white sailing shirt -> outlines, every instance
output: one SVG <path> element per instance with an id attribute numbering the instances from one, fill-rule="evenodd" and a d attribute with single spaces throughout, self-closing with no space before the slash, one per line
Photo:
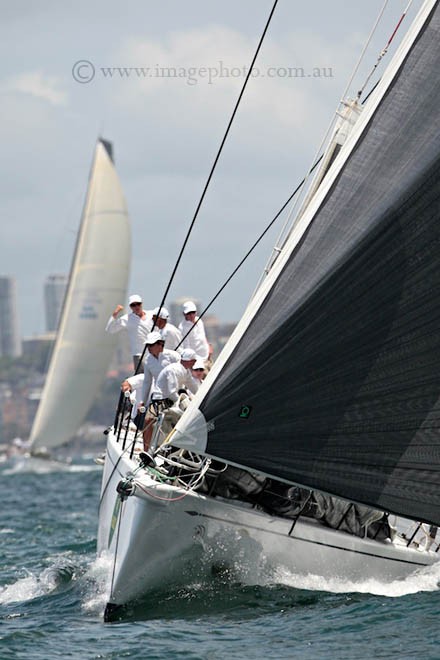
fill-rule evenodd
<path id="1" fill-rule="evenodd" d="M 203 321 L 199 320 L 195 325 L 190 321 L 184 320 L 178 325 L 183 338 L 191 330 L 188 336 L 183 340 L 182 347 L 184 348 L 190 348 L 195 351 L 197 356 L 204 361 L 208 360 L 209 352 L 209 347 L 205 332 Z"/>
<path id="2" fill-rule="evenodd" d="M 199 384 L 192 376 L 189 369 L 187 369 L 179 362 L 174 362 L 163 368 L 158 377 L 152 392 L 152 400 L 156 399 L 169 399 L 175 403 L 179 397 L 178 390 L 184 388 L 195 394 L 198 388 Z"/>
<path id="3" fill-rule="evenodd" d="M 143 320 L 136 314 L 132 312 L 123 315 L 115 319 L 112 315 L 106 326 L 105 330 L 111 334 L 117 333 L 123 329 L 127 330 L 129 339 L 131 355 L 141 355 L 146 341 L 147 335 L 151 332 L 153 324 L 151 311 L 145 311 L 146 316 Z"/>
<path id="4" fill-rule="evenodd" d="M 144 379 L 141 399 L 144 403 L 148 404 L 150 400 L 150 393 L 162 369 L 172 363 L 180 362 L 180 354 L 175 351 L 164 349 L 156 359 L 149 351 L 144 362 Z"/>
<path id="5" fill-rule="evenodd" d="M 159 331 L 161 335 L 165 342 L 165 349 L 175 350 L 182 340 L 182 336 L 180 332 L 177 327 L 172 324 L 168 322 L 163 329 Z M 181 346 L 178 351 L 182 350 Z"/>
<path id="6" fill-rule="evenodd" d="M 141 400 L 141 395 L 144 379 L 144 375 L 143 373 L 137 374 L 126 379 L 131 387 L 130 400 L 133 407 L 131 415 L 133 419 L 137 414 L 138 404 Z"/>

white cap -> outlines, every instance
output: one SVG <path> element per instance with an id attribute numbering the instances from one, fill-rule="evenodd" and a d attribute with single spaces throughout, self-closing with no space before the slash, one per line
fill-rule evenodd
<path id="1" fill-rule="evenodd" d="M 197 358 L 195 363 L 192 368 L 193 370 L 196 369 L 205 369 L 204 361 L 202 359 L 198 358 Z"/>
<path id="2" fill-rule="evenodd" d="M 152 345 L 159 341 L 163 341 L 162 335 L 157 331 L 152 331 L 154 332 L 150 332 L 147 336 L 146 342 L 144 342 L 148 345 Z"/>
<path id="3" fill-rule="evenodd" d="M 194 350 L 189 348 L 187 348 L 182 351 L 181 356 L 181 361 L 187 361 L 196 360 L 197 356 Z"/>
<path id="4" fill-rule="evenodd" d="M 186 314 L 190 312 L 196 312 L 197 310 L 195 303 L 191 301 L 186 301 L 183 305 L 183 313 Z"/>
<path id="5" fill-rule="evenodd" d="M 169 318 L 169 314 L 168 310 L 164 307 L 161 308 L 157 307 L 153 310 L 153 316 L 157 316 L 160 308 L 160 311 L 159 318 L 166 320 Z"/>
<path id="6" fill-rule="evenodd" d="M 142 303 L 142 299 L 140 295 L 136 294 L 134 294 L 129 297 L 129 305 L 133 304 L 134 303 Z"/>

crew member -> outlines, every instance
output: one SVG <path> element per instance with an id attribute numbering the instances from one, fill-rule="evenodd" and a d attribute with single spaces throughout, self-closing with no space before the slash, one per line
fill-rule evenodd
<path id="1" fill-rule="evenodd" d="M 152 321 L 151 312 L 147 312 L 143 309 L 141 295 L 134 294 L 129 297 L 129 305 L 131 312 L 119 316 L 120 312 L 124 309 L 122 305 L 117 305 L 108 321 L 105 330 L 112 334 L 119 332 L 124 329 L 127 329 L 129 340 L 131 353 L 133 357 L 134 370 L 142 371 L 143 365 L 138 366 L 144 347 L 146 339 L 152 328 L 153 323 Z"/>
<path id="2" fill-rule="evenodd" d="M 182 344 L 183 348 L 191 348 L 202 361 L 207 362 L 209 355 L 209 345 L 206 336 L 203 321 L 196 315 L 197 309 L 195 303 L 191 301 L 186 301 L 183 305 L 182 311 L 185 319 L 178 325 L 183 338 Z"/>

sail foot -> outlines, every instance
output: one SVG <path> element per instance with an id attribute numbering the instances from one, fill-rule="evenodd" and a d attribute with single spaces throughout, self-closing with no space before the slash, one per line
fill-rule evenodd
<path id="1" fill-rule="evenodd" d="M 173 432 L 169 435 L 169 440 L 172 444 L 181 448 L 185 448 L 203 454 L 206 450 L 208 435 L 208 431 L 211 430 L 211 425 L 206 420 L 202 412 L 196 407 L 190 408 L 185 411 L 185 420 L 184 433 L 180 429 L 180 423 L 178 422 Z"/>

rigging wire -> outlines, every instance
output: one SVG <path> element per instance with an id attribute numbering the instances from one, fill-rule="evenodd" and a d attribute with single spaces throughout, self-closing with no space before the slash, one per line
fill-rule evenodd
<path id="1" fill-rule="evenodd" d="M 389 0 L 385 0 L 384 4 L 374 24 L 358 59 L 332 118 L 316 151 L 312 163 L 316 161 L 318 154 L 324 150 L 324 146 L 329 138 L 332 129 L 339 113 L 339 109 L 347 96 L 352 83 L 365 56 L 367 50 L 374 35 L 385 10 Z M 286 219 L 273 248 L 262 275 L 257 285 L 256 290 L 258 289 L 263 279 L 268 273 L 276 260 L 286 240 L 292 229 L 292 217 L 296 210 L 300 201 L 300 197 L 298 197 L 288 214 Z M 314 164 L 309 170 L 303 180 L 303 186 L 306 182 L 315 168 Z M 296 218 L 300 215 L 298 211 Z"/>
<path id="2" fill-rule="evenodd" d="M 239 106 L 243 96 L 254 66 L 277 5 L 279 0 L 275 0 L 255 52 L 244 82 L 234 108 L 212 166 L 197 206 L 192 220 L 168 283 L 161 302 L 157 316 L 159 317 L 160 311 L 163 307 L 170 288 L 192 231 L 199 212 L 215 170 Z M 145 351 L 145 346 L 144 351 L 139 362 L 142 362 Z M 139 364 L 135 372 L 138 373 Z M 153 331 L 156 324 L 154 322 Z"/>
<path id="3" fill-rule="evenodd" d="M 364 58 L 366 52 L 369 46 L 383 15 L 388 4 L 389 0 L 385 0 L 385 1 L 373 27 L 367 39 L 363 49 L 355 66 L 341 99 L 344 99 L 348 93 L 350 88 L 362 62 Z"/>
<path id="4" fill-rule="evenodd" d="M 366 41 L 363 49 L 350 77 L 334 115 L 330 122 L 316 153 L 315 159 L 323 148 L 329 137 L 330 132 L 335 122 L 337 116 L 340 114 L 339 107 L 348 103 L 345 100 L 351 86 L 373 37 L 381 20 L 389 0 L 385 0 L 381 10 Z M 301 196 L 299 196 L 290 211 L 283 226 L 261 277 L 255 290 L 257 290 L 275 262 L 293 228 L 293 224 L 291 219 L 298 206 Z M 386 54 L 390 45 L 402 22 L 408 12 L 413 0 L 409 0 L 409 2 L 392 33 L 385 48 L 381 52 L 374 67 L 356 96 L 356 101 L 360 101 L 360 98 L 367 85 L 382 59 Z M 314 168 L 314 165 L 306 175 L 304 182 L 307 181 Z M 300 218 L 302 208 L 295 214 L 295 220 Z M 308 198 L 304 196 L 302 204 L 303 209 Z M 371 90 L 363 102 L 364 104 L 372 92 Z M 374 89 L 378 83 L 376 83 L 373 88 Z"/>
<path id="5" fill-rule="evenodd" d="M 278 218 L 302 187 L 321 161 L 325 154 L 323 151 L 318 158 L 319 153 L 323 148 L 335 119 L 337 112 L 336 111 L 321 142 L 315 157 L 315 161 L 305 176 L 262 233 L 257 239 L 215 295 L 203 310 L 194 324 L 183 337 L 181 341 L 176 348 L 180 347 L 185 339 L 190 334 L 197 323 L 207 312 L 229 283 Z M 367 50 L 381 20 L 389 0 L 385 0 L 381 10 L 378 15 L 348 82 L 341 98 L 340 105 L 344 99 L 346 97 Z M 385 55 L 404 18 L 408 12 L 413 0 L 410 0 L 392 33 L 385 48 L 381 52 L 379 58 L 358 94 L 357 98 L 359 99 L 374 72 Z M 279 245 L 287 227 L 296 205 L 297 201 L 292 208 L 276 242 L 276 246 L 273 249 L 272 254 L 266 267 L 265 272 L 267 274 L 271 260 L 279 254 L 282 248 Z M 379 83 L 379 79 L 361 103 L 364 105 Z"/>
<path id="6" fill-rule="evenodd" d="M 409 0 L 409 2 L 407 6 L 403 12 L 385 46 L 380 53 L 370 73 L 367 77 L 363 85 L 358 92 L 357 97 L 359 100 L 366 86 L 375 72 L 381 61 L 388 51 L 389 47 L 393 40 L 405 17 L 409 10 L 413 0 Z M 388 0 L 387 0 L 385 4 L 386 5 Z"/>
<path id="7" fill-rule="evenodd" d="M 202 311 L 193 325 L 183 337 L 176 349 L 180 347 L 183 342 L 193 329 L 198 322 L 206 313 L 226 287 L 253 251 L 261 241 L 281 214 L 304 184 L 305 177 L 297 186 L 293 192 L 274 217 L 253 244 L 215 295 L 208 304 Z M 311 173 L 318 165 L 323 157 L 324 154 L 321 155 L 310 170 Z"/>
<path id="8" fill-rule="evenodd" d="M 111 581 L 110 594 L 110 599 L 113 595 L 114 581 L 115 575 L 117 558 L 119 545 L 120 528 L 121 526 L 122 514 L 124 506 L 124 502 L 121 497 L 121 501 L 118 514 L 119 514 L 118 518 L 116 539 L 115 546 L 114 559 L 112 569 Z M 120 497 L 119 495 L 116 497 Z"/>
<path id="9" fill-rule="evenodd" d="M 338 113 L 337 109 L 328 127 L 315 155 L 314 163 L 310 168 L 306 175 L 266 228 L 253 244 L 225 282 L 201 313 L 197 320 L 184 336 L 175 349 L 179 348 L 198 322 L 207 312 L 272 226 L 294 197 L 300 191 L 323 157 L 324 153 L 319 156 L 328 137 Z M 277 4 L 278 0 L 276 0 L 273 6 L 262 35 L 241 91 L 235 106 L 219 149 L 198 204 L 193 218 L 160 305 L 158 315 L 164 304 L 198 214 L 236 113 L 240 102 Z M 344 102 L 346 97 L 384 13 L 389 1 L 385 0 L 362 50 L 343 93 L 339 105 Z M 376 62 L 357 95 L 359 99 L 387 51 L 408 11 L 413 1 L 409 0 L 386 45 L 380 53 Z M 283 238 L 299 199 L 298 197 L 287 217 L 265 269 L 264 273 L 267 274 L 281 250 L 283 243 Z M 137 374 L 146 350 L 145 346 L 135 373 Z M 363 102 L 370 96 L 371 90 Z"/>
<path id="10" fill-rule="evenodd" d="M 98 514 L 100 513 L 101 507 L 108 487 L 109 487 L 112 477 L 116 470 L 120 462 L 124 455 L 128 453 L 131 448 L 136 442 L 136 437 L 131 444 L 125 449 L 123 449 L 121 453 L 113 467 L 112 471 L 105 485 L 102 490 L 98 507 Z M 109 460 L 107 453 L 106 460 Z"/>

